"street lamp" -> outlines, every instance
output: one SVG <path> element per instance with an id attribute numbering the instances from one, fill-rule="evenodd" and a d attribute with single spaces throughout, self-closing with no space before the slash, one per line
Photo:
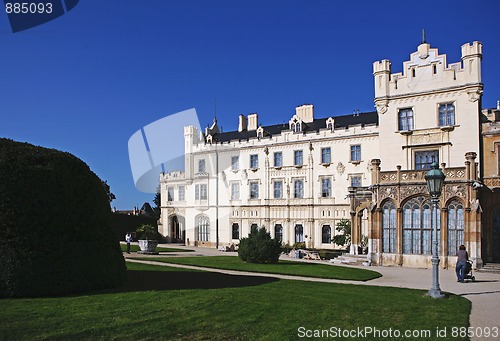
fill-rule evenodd
<path id="1" fill-rule="evenodd" d="M 434 162 L 430 166 L 431 169 L 426 173 L 425 178 L 431 198 L 432 207 L 431 222 L 433 227 L 432 248 L 432 286 L 427 295 L 433 298 L 443 298 L 444 296 L 440 289 L 439 282 L 439 265 L 440 261 L 438 253 L 438 245 L 437 224 L 438 220 L 437 213 L 437 207 L 439 199 L 441 195 L 443 183 L 444 183 L 445 175 L 438 167 L 438 163 Z"/>

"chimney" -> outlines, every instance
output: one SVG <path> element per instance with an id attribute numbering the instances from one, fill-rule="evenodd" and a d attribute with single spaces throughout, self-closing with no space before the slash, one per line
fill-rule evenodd
<path id="1" fill-rule="evenodd" d="M 306 104 L 296 107 L 296 115 L 300 117 L 302 121 L 306 123 L 310 123 L 314 121 L 314 106 L 311 104 Z"/>
<path id="2" fill-rule="evenodd" d="M 247 120 L 245 116 L 241 114 L 239 116 L 239 121 L 238 132 L 241 132 L 247 129 Z"/>
<path id="3" fill-rule="evenodd" d="M 258 115 L 257 113 L 253 113 L 248 115 L 248 128 L 247 126 L 248 131 L 253 131 L 257 129 L 258 125 Z"/>
<path id="4" fill-rule="evenodd" d="M 498 100 L 497 103 L 497 110 L 500 110 L 500 100 Z"/>

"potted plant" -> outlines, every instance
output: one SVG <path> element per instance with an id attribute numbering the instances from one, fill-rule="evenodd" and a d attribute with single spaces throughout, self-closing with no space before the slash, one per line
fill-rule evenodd
<path id="1" fill-rule="evenodd" d="M 139 253 L 146 254 L 158 254 L 156 248 L 158 244 L 157 237 L 157 231 L 155 227 L 148 224 L 144 224 L 136 230 L 139 235 L 138 243 L 141 250 Z"/>

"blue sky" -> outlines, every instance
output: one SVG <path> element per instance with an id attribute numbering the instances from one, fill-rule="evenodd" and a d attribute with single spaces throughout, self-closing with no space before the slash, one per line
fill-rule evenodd
<path id="1" fill-rule="evenodd" d="M 153 195 L 140 193 L 134 186 L 128 158 L 127 142 L 132 134 L 146 125 L 165 116 L 196 107 L 202 127 L 212 121 L 216 100 L 218 121 L 225 131 L 237 129 L 237 115 L 258 112 L 261 124 L 273 124 L 290 120 L 296 105 L 313 102 L 317 118 L 351 113 L 355 110 L 374 111 L 372 64 L 376 60 L 391 59 L 393 72 L 401 72 L 402 64 L 421 42 L 421 30 L 425 27 L 428 43 L 447 54 L 449 63 L 460 61 L 460 45 L 477 40 L 483 42 L 483 107 L 495 107 L 500 97 L 500 39 L 498 24 L 500 1 L 424 1 L 408 3 L 401 1 L 248 1 L 82 0 L 74 9 L 58 19 L 26 31 L 12 34 L 5 14 L 0 14 L 1 73 L 0 78 L 0 136 L 67 151 L 83 159 L 97 175 L 109 183 L 117 198 L 112 204 L 119 209 L 127 209 L 151 200 Z"/>

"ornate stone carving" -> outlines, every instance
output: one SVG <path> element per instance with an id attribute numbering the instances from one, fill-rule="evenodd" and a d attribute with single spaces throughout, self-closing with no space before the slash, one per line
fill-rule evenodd
<path id="1" fill-rule="evenodd" d="M 243 180 L 247 180 L 248 176 L 247 171 L 244 169 L 242 172 L 242 178 Z"/>
<path id="2" fill-rule="evenodd" d="M 467 93 L 469 97 L 469 101 L 472 102 L 476 102 L 481 96 L 483 92 L 483 91 L 478 89 L 476 90 L 472 90 L 467 92 Z"/>
<path id="3" fill-rule="evenodd" d="M 405 186 L 401 187 L 400 193 L 401 197 L 401 201 L 408 197 L 418 194 L 427 194 L 427 186 L 425 185 L 418 185 L 414 186 Z"/>
<path id="4" fill-rule="evenodd" d="M 456 196 L 463 198 L 467 197 L 466 196 L 466 188 L 464 184 L 446 184 L 444 191 L 446 200 L 447 199 Z"/>
<path id="5" fill-rule="evenodd" d="M 338 163 L 336 168 L 338 173 L 341 175 L 343 174 L 345 170 L 345 166 L 341 163 L 343 162 L 340 162 Z"/>
<path id="6" fill-rule="evenodd" d="M 392 187 L 382 187 L 380 190 L 380 202 L 387 198 L 391 198 L 397 201 L 398 200 L 397 189 L 398 188 Z"/>
<path id="7" fill-rule="evenodd" d="M 376 106 L 377 112 L 382 115 L 386 113 L 388 109 L 388 104 L 385 102 L 381 103 L 377 103 Z"/>

